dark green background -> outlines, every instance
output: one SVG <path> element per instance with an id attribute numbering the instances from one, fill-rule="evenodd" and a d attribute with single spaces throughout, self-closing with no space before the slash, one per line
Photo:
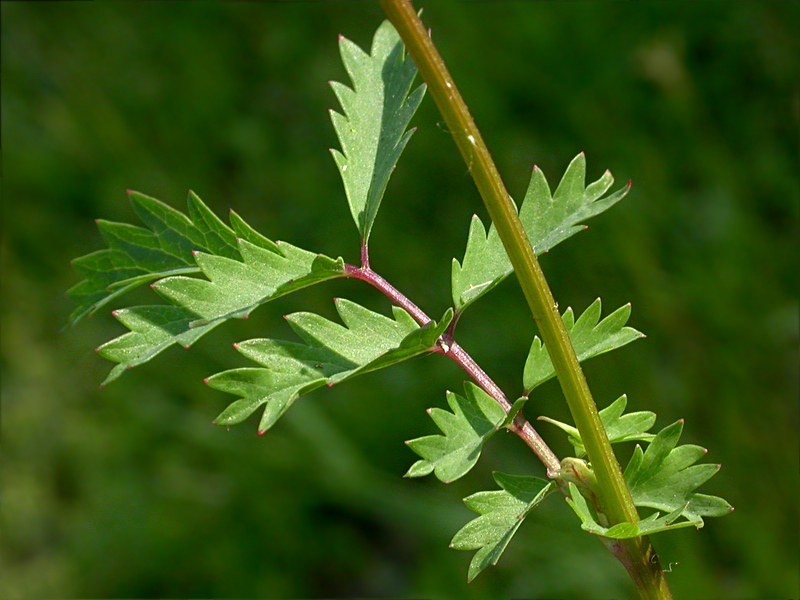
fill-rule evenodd
<path id="1" fill-rule="evenodd" d="M 263 234 L 355 262 L 358 242 L 328 148 L 337 144 L 326 110 L 337 105 L 326 80 L 347 81 L 336 50 L 338 33 L 366 46 L 382 17 L 376 1 L 250 3 L 2 3 L 3 280 L 2 361 L 2 598 L 235 597 L 611 598 L 631 595 L 626 576 L 596 540 L 582 533 L 564 501 L 553 498 L 526 522 L 497 566 L 465 584 L 469 554 L 446 548 L 454 532 L 472 517 L 460 498 L 493 486 L 491 470 L 542 475 L 542 469 L 514 436 L 496 436 L 476 470 L 454 484 L 400 478 L 415 457 L 402 441 L 436 431 L 424 408 L 445 405 L 444 390 L 460 390 L 463 374 L 442 358 L 429 356 L 302 399 L 265 438 L 256 437 L 254 419 L 227 432 L 209 423 L 232 398 L 205 387 L 202 378 L 245 362 L 229 345 L 248 337 L 292 335 L 279 315 L 301 309 L 333 316 L 332 296 L 345 296 L 386 312 L 388 302 L 359 282 L 333 282 L 277 301 L 205 338 L 189 352 L 174 348 L 99 392 L 98 385 L 112 365 L 91 350 L 123 329 L 106 313 L 60 335 L 71 308 L 62 293 L 78 280 L 68 260 L 102 246 L 92 219 L 135 220 L 123 190 L 133 188 L 183 209 L 186 190 L 193 189 L 221 216 L 233 207 Z M 665 564 L 678 562 L 668 580 L 679 599 L 785 598 L 798 596 L 798 312 L 797 297 L 799 4 L 791 2 L 423 2 L 426 20 L 514 196 L 521 199 L 532 165 L 539 164 L 554 185 L 572 157 L 585 150 L 592 180 L 609 167 L 620 184 L 634 180 L 629 198 L 541 260 L 559 304 L 581 310 L 600 295 L 606 312 L 632 301 L 632 324 L 648 338 L 586 364 L 587 377 L 601 407 L 626 392 L 631 410 L 656 410 L 660 427 L 685 417 L 684 442 L 702 444 L 724 468 L 703 490 L 726 498 L 737 508 L 733 516 L 653 538 Z M 448 305 L 450 259 L 462 256 L 470 215 L 486 212 L 429 97 L 413 121 L 419 127 L 391 182 L 372 237 L 372 265 L 431 315 L 439 316 Z M 459 328 L 461 342 L 512 398 L 519 391 L 524 356 L 536 329 L 511 279 L 468 312 Z M 529 403 L 527 414 L 567 418 L 557 385 L 551 381 Z M 540 427 L 562 457 L 569 449 L 553 427 Z M 153 301 L 147 290 L 130 301 Z"/>

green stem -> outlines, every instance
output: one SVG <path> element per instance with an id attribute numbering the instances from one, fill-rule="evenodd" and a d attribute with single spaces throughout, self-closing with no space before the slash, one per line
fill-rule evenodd
<path id="1" fill-rule="evenodd" d="M 638 522 L 639 517 L 593 400 L 578 360 L 546 280 L 518 217 L 516 206 L 507 192 L 489 152 L 460 94 L 441 57 L 409 0 L 381 0 L 384 11 L 397 30 L 436 103 L 470 171 L 511 262 L 550 356 L 573 418 L 580 433 L 597 480 L 600 500 L 611 523 Z M 642 598 L 666 599 L 671 597 L 656 555 L 646 538 L 637 538 L 615 545 L 614 552 L 630 573 Z"/>

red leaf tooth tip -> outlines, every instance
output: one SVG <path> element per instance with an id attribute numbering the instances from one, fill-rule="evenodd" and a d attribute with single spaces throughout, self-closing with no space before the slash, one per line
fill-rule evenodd
<path id="1" fill-rule="evenodd" d="M 212 420 L 211 423 L 213 425 L 217 425 L 217 423 L 216 419 L 214 420 Z"/>
<path id="2" fill-rule="evenodd" d="M 233 343 L 232 346 L 233 348 L 238 349 L 239 347 L 239 343 Z"/>
<path id="3" fill-rule="evenodd" d="M 257 433 L 257 435 L 262 436 L 266 433 L 266 430 L 258 430 Z"/>
<path id="4" fill-rule="evenodd" d="M 135 192 L 131 191 L 133 190 L 127 189 L 125 190 L 127 195 L 129 195 Z"/>
<path id="5" fill-rule="evenodd" d="M 155 289 L 156 287 L 156 283 L 151 283 L 149 287 L 152 289 Z"/>
<path id="6" fill-rule="evenodd" d="M 533 171 L 538 171 L 541 169 L 537 166 L 539 165 L 534 165 L 533 167 Z"/>
<path id="7" fill-rule="evenodd" d="M 733 507 L 732 507 L 730 508 L 730 512 L 732 512 L 736 509 Z"/>
<path id="8" fill-rule="evenodd" d="M 209 381 L 209 378 L 204 378 L 203 381 L 203 383 L 207 385 Z M 215 423 L 215 421 L 212 421 L 212 423 Z"/>
<path id="9" fill-rule="evenodd" d="M 245 320 L 249 319 L 250 314 L 247 314 L 243 316 L 242 319 Z"/>
<path id="10" fill-rule="evenodd" d="M 708 449 L 705 449 L 704 447 L 703 452 L 704 450 L 704 454 L 707 454 L 708 453 Z"/>
<path id="11" fill-rule="evenodd" d="M 195 250 L 191 251 L 191 253 L 194 257 L 195 256 L 200 253 L 199 252 L 198 250 Z"/>
<path id="12" fill-rule="evenodd" d="M 442 482 L 446 484 L 446 485 L 451 483 L 451 481 L 447 480 L 449 481 L 446 481 Z"/>
<path id="13" fill-rule="evenodd" d="M 334 382 L 329 382 L 326 384 L 328 388 L 330 388 L 334 386 L 335 385 Z"/>
<path id="14" fill-rule="evenodd" d="M 632 180 L 628 180 L 627 184 L 626 184 L 629 189 L 632 185 Z"/>
<path id="15" fill-rule="evenodd" d="M 429 408 L 424 411 L 428 414 L 430 414 L 432 409 Z"/>
<path id="16" fill-rule="evenodd" d="M 583 150 L 581 153 L 580 151 L 580 156 L 581 156 L 585 157 L 585 153 Z"/>
<path id="17" fill-rule="evenodd" d="M 680 420 L 679 418 L 679 422 L 683 424 L 684 422 L 685 424 L 685 419 L 681 418 Z"/>
<path id="18" fill-rule="evenodd" d="M 111 313 L 112 316 L 117 317 L 120 311 L 118 310 L 113 310 Z"/>
<path id="19" fill-rule="evenodd" d="M 100 390 L 103 390 L 105 388 L 105 384 L 100 384 L 99 387 Z"/>
<path id="20" fill-rule="evenodd" d="M 186 350 L 190 349 L 190 345 L 189 344 L 185 344 L 184 346 L 183 344 L 183 348 Z"/>
<path id="21" fill-rule="evenodd" d="M 339 34 L 338 37 L 339 40 L 342 40 L 346 38 L 341 34 Z"/>

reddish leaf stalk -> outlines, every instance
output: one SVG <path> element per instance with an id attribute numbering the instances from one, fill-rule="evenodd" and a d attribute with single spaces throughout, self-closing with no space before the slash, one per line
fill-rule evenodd
<path id="1" fill-rule="evenodd" d="M 454 341 L 449 331 L 439 337 L 436 347 L 431 350 L 449 358 L 457 364 L 490 396 L 508 413 L 512 406 L 499 386 L 487 375 L 467 352 Z M 433 321 L 416 305 L 387 281 L 367 266 L 357 267 L 345 263 L 345 271 L 348 277 L 365 281 L 377 289 L 398 306 L 404 309 L 423 327 Z M 546 467 L 548 477 L 554 478 L 560 470 L 560 461 L 529 422 L 519 413 L 508 428 L 526 443 Z"/>

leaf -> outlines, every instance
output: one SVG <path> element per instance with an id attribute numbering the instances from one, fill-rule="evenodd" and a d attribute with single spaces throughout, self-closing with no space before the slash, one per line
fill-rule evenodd
<path id="1" fill-rule="evenodd" d="M 655 513 L 635 524 L 627 523 L 618 524 L 608 528 L 598 524 L 586 501 L 573 483 L 569 483 L 570 491 L 569 503 L 581 520 L 583 529 L 608 538 L 622 539 L 655 533 L 690 526 L 700 528 L 704 525 L 703 516 L 724 516 L 734 510 L 724 499 L 694 492 L 718 471 L 721 466 L 708 464 L 694 465 L 696 461 L 706 454 L 706 450 L 698 446 L 690 445 L 676 446 L 682 430 L 683 422 L 679 421 L 661 430 L 652 438 L 645 452 L 638 445 L 625 470 L 624 475 L 635 505 L 658 509 Z"/>
<path id="2" fill-rule="evenodd" d="M 219 324 L 231 318 L 245 318 L 257 307 L 273 299 L 321 281 L 344 275 L 344 262 L 306 251 L 286 243 L 274 242 L 257 233 L 234 212 L 230 214 L 231 228 L 225 225 L 191 192 L 189 196 L 189 217 L 152 198 L 131 192 L 130 197 L 138 215 L 150 229 L 100 221 L 99 225 L 111 248 L 77 259 L 76 266 L 88 278 L 69 292 L 80 299 L 73 322 L 92 312 L 133 287 L 155 280 L 150 286 L 172 304 L 141 306 L 117 310 L 111 313 L 131 331 L 98 347 L 99 355 L 118 363 L 102 384 L 107 385 L 128 369 L 148 361 L 173 344 L 187 347 Z M 204 274 L 209 280 L 184 276 L 190 273 Z"/>
<path id="3" fill-rule="evenodd" d="M 371 53 L 367 54 L 351 41 L 340 36 L 340 52 L 345 67 L 353 83 L 352 89 L 338 82 L 331 82 L 331 86 L 343 109 L 344 115 L 331 110 L 331 118 L 343 151 L 331 150 L 342 178 L 351 212 L 359 231 L 363 244 L 366 245 L 390 176 L 413 131 L 405 132 L 409 122 L 424 96 L 425 86 L 421 85 L 408 95 L 417 71 L 413 61 L 406 56 L 400 37 L 389 21 L 384 21 L 373 38 Z"/>
<path id="4" fill-rule="evenodd" d="M 465 397 L 447 391 L 447 401 L 453 412 L 435 408 L 429 409 L 428 413 L 444 434 L 421 437 L 405 443 L 422 458 L 408 469 L 405 477 L 418 477 L 434 472 L 438 480 L 448 483 L 461 477 L 473 467 L 480 456 L 483 443 L 501 427 L 507 415 L 502 407 L 483 390 L 470 382 L 465 382 Z"/>
<path id="5" fill-rule="evenodd" d="M 652 440 L 656 435 L 647 432 L 655 422 L 656 418 L 655 413 L 648 411 L 641 411 L 623 414 L 627 404 L 627 397 L 623 395 L 607 407 L 599 412 L 599 416 L 608 436 L 610 443 L 617 443 L 635 440 L 646 441 Z M 581 457 L 587 454 L 578 429 L 572 426 L 541 415 L 538 419 L 554 424 L 564 431 L 569 435 L 569 442 L 573 445 L 577 457 Z"/>
<path id="6" fill-rule="evenodd" d="M 470 582 L 487 566 L 496 564 L 506 547 L 526 516 L 548 495 L 555 489 L 555 484 L 535 477 L 510 475 L 497 472 L 492 475 L 502 491 L 485 491 L 476 493 L 464 499 L 467 508 L 481 515 L 468 523 L 456 533 L 449 547 L 461 550 L 477 550 L 469 566 L 468 578 Z"/>
<path id="7" fill-rule="evenodd" d="M 587 502 L 574 483 L 568 483 L 570 495 L 566 500 L 581 520 L 583 529 L 594 534 L 613 539 L 625 539 L 658 533 L 664 531 L 694 525 L 694 523 L 688 521 L 674 522 L 681 516 L 682 508 L 677 509 L 671 513 L 661 516 L 657 513 L 636 523 L 620 523 L 608 528 L 597 523 L 589 507 Z"/>
<path id="8" fill-rule="evenodd" d="M 681 420 L 660 430 L 644 452 L 638 445 L 625 470 L 624 475 L 636 505 L 650 507 L 669 513 L 681 509 L 680 515 L 699 528 L 703 526 L 703 516 L 722 516 L 732 511 L 732 507 L 722 498 L 696 493 L 696 489 L 719 471 L 720 465 L 705 464 L 693 465 L 708 451 L 696 445 L 675 446 L 682 433 L 683 421 Z"/>
<path id="9" fill-rule="evenodd" d="M 575 322 L 572 309 L 568 308 L 562 316 L 563 321 L 579 360 L 582 361 L 625 345 L 644 336 L 641 332 L 626 326 L 631 310 L 630 304 L 624 305 L 600 321 L 601 301 L 598 297 Z M 523 385 L 527 393 L 556 374 L 548 353 L 538 335 L 533 341 L 529 354 L 526 360 L 523 376 Z"/>
<path id="10" fill-rule="evenodd" d="M 503 427 L 507 427 L 511 425 L 516 417 L 520 412 L 529 399 L 527 396 L 522 396 L 515 401 L 506 415 L 502 424 Z"/>
<path id="11" fill-rule="evenodd" d="M 211 377 L 206 381 L 212 388 L 241 396 L 215 419 L 216 424 L 231 425 L 243 421 L 261 406 L 266 405 L 258 430 L 260 434 L 269 429 L 297 398 L 323 385 L 330 386 L 355 376 L 392 365 L 431 350 L 452 319 L 452 311 L 448 311 L 440 321 L 421 327 L 402 309 L 393 306 L 393 319 L 376 313 L 348 300 L 337 299 L 336 307 L 344 326 L 312 313 L 301 312 L 288 315 L 286 321 L 305 343 L 268 339 L 252 339 L 236 345 L 237 350 L 263 368 L 242 368 L 225 371 Z"/>
<path id="12" fill-rule="evenodd" d="M 75 259 L 72 266 L 85 278 L 66 293 L 76 301 L 77 305 L 70 318 L 71 325 L 92 314 L 113 299 L 141 285 L 166 276 L 200 272 L 191 253 L 199 250 L 233 258 L 238 257 L 235 233 L 218 219 L 192 191 L 188 196 L 189 217 L 155 199 L 129 190 L 128 197 L 136 213 L 148 229 L 127 224 L 98 220 L 98 228 L 110 247 Z"/>
<path id="13" fill-rule="evenodd" d="M 585 228 L 579 223 L 606 210 L 625 196 L 629 189 L 629 185 L 604 198 L 613 182 L 613 176 L 607 171 L 596 181 L 585 188 L 585 157 L 582 152 L 570 164 L 556 191 L 553 195 L 541 170 L 535 167 L 524 199 L 519 214 L 524 229 L 536 255 L 549 251 L 557 244 Z M 454 258 L 452 265 L 451 284 L 455 311 L 460 314 L 473 302 L 496 286 L 511 273 L 513 269 L 494 226 L 490 227 L 487 233 L 483 224 L 477 216 L 473 216 L 464 257 L 461 263 Z"/>

